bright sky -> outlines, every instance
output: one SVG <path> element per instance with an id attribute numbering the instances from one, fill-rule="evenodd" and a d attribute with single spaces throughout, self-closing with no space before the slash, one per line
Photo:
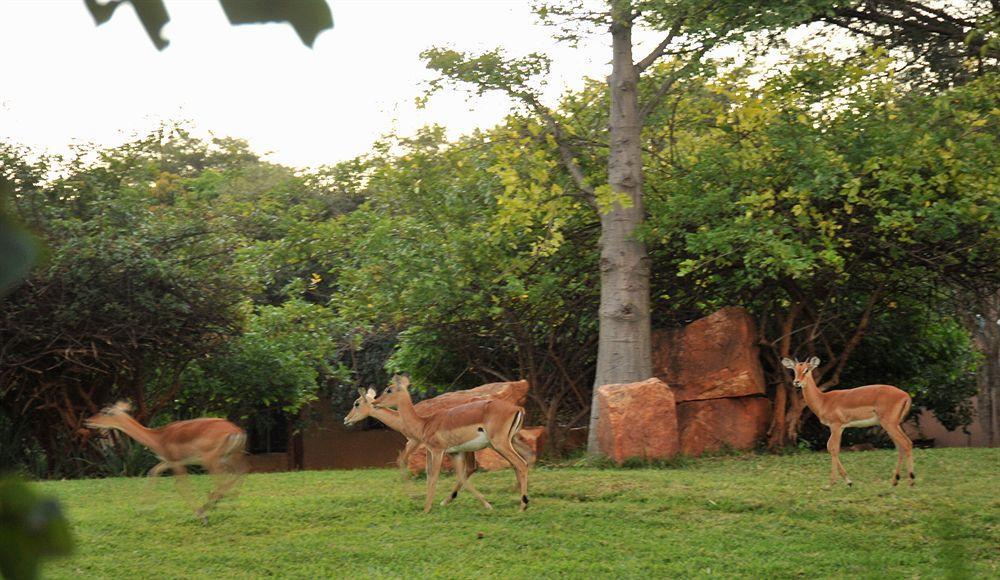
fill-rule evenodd
<path id="1" fill-rule="evenodd" d="M 0 88 L 0 138 L 53 152 L 66 152 L 70 143 L 91 142 L 112 147 L 156 127 L 163 120 L 190 120 L 199 131 L 244 138 L 274 161 L 295 166 L 313 166 L 340 161 L 364 153 L 379 135 L 395 130 L 408 133 L 427 123 L 444 124 L 454 135 L 495 124 L 510 110 L 510 103 L 498 95 L 469 99 L 454 90 L 434 98 L 426 110 L 417 110 L 413 101 L 430 75 L 417 55 L 429 46 L 448 45 L 460 50 L 479 50 L 502 46 L 514 55 L 540 50 L 554 57 L 553 74 L 549 82 L 549 102 L 567 88 L 579 88 L 585 76 L 601 78 L 609 71 L 609 37 L 603 34 L 576 49 L 553 42 L 550 30 L 537 24 L 526 0 L 385 0 L 357 1 L 329 0 L 336 26 L 320 35 L 312 51 L 303 45 L 288 24 L 231 27 L 216 0 L 165 0 L 172 21 L 163 30 L 171 45 L 160 53 L 147 38 L 130 5 L 122 5 L 109 22 L 97 28 L 81 0 L 0 0 L 0 55 L 4 55 Z"/>

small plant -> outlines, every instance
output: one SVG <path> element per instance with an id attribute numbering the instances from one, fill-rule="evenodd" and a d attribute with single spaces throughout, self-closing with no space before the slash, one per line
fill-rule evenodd
<path id="1" fill-rule="evenodd" d="M 24 580 L 37 578 L 40 564 L 44 558 L 68 554 L 72 550 L 73 542 L 68 525 L 57 500 L 37 496 L 25 481 L 14 478 L 0 479 L 0 575 L 11 580 Z"/>

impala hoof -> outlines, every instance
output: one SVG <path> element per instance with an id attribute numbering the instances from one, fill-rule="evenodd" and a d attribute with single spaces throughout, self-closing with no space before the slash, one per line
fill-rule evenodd
<path id="1" fill-rule="evenodd" d="M 493 506 L 490 503 L 486 502 L 485 504 L 484 502 L 484 508 L 488 510 L 493 510 Z"/>

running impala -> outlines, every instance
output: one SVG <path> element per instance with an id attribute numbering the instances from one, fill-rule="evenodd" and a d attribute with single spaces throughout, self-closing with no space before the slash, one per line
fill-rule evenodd
<path id="1" fill-rule="evenodd" d="M 489 510 L 490 504 L 467 480 L 466 470 L 459 467 L 464 460 L 463 454 L 491 447 L 513 465 L 521 495 L 520 510 L 524 511 L 528 505 L 527 486 L 528 462 L 515 448 L 513 440 L 522 426 L 525 413 L 524 408 L 504 401 L 491 399 L 475 401 L 437 412 L 424 417 L 416 412 L 408 390 L 409 382 L 408 376 L 395 376 L 390 386 L 372 403 L 377 407 L 396 406 L 408 432 L 427 448 L 429 457 L 427 473 L 428 485 L 424 511 L 429 512 L 432 506 L 434 493 L 444 454 L 450 454 L 456 466 L 457 483 L 455 491 L 443 503 L 453 500 L 459 487 L 467 487 Z"/>
<path id="2" fill-rule="evenodd" d="M 149 477 L 156 477 L 168 468 L 173 470 L 179 486 L 186 483 L 187 465 L 202 465 L 212 474 L 216 484 L 206 503 L 196 510 L 196 516 L 207 525 L 206 512 L 217 504 L 242 478 L 248 470 L 245 457 L 246 435 L 242 429 L 227 420 L 219 418 L 203 418 L 174 422 L 156 429 L 146 428 L 128 414 L 130 407 L 127 402 L 118 402 L 86 420 L 85 425 L 90 428 L 119 430 L 150 449 L 161 461 L 148 472 Z"/>
<path id="3" fill-rule="evenodd" d="M 900 426 L 911 408 L 911 396 L 895 386 L 878 384 L 824 393 L 818 388 L 811 372 L 820 365 L 819 357 L 813 357 L 803 363 L 787 358 L 782 359 L 782 365 L 794 371 L 794 385 L 802 389 L 804 398 L 809 407 L 822 423 L 832 430 L 827 445 L 832 461 L 829 489 L 837 482 L 838 471 L 849 487 L 852 483 L 839 459 L 841 437 L 844 429 L 881 425 L 895 444 L 898 454 L 898 461 L 891 482 L 893 486 L 898 484 L 904 455 L 908 462 L 910 486 L 915 484 L 914 463 L 911 442 Z"/>

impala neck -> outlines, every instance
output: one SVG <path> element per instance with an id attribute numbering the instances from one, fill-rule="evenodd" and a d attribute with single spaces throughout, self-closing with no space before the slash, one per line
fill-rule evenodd
<path id="1" fill-rule="evenodd" d="M 825 395 L 817 386 L 813 377 L 812 371 L 811 371 L 803 377 L 803 385 L 802 390 L 805 401 L 809 407 L 817 417 L 822 417 L 822 412 L 824 405 Z"/>
<path id="2" fill-rule="evenodd" d="M 410 395 L 408 391 L 404 391 L 404 395 L 397 406 L 402 423 L 406 429 L 413 433 L 419 433 L 424 425 L 425 421 L 416 412 Z"/>
<path id="3" fill-rule="evenodd" d="M 393 411 L 390 409 L 375 407 L 370 413 L 370 415 L 390 428 L 405 435 L 409 432 L 399 412 Z"/>
<path id="4" fill-rule="evenodd" d="M 133 418 L 126 414 L 118 415 L 120 422 L 115 427 L 140 443 L 148 447 L 158 455 L 162 455 L 160 445 L 158 430 L 146 428 Z"/>

